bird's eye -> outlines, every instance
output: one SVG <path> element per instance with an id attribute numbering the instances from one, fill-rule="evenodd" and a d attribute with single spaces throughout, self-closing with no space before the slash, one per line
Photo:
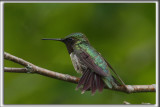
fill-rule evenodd
<path id="1" fill-rule="evenodd" d="M 68 41 L 73 41 L 73 38 L 68 38 Z"/>

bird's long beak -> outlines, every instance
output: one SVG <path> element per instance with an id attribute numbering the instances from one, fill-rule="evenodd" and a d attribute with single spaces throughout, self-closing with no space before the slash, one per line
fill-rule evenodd
<path id="1" fill-rule="evenodd" d="M 64 39 L 60 38 L 44 38 L 41 40 L 49 40 L 62 41 L 63 43 Z"/>

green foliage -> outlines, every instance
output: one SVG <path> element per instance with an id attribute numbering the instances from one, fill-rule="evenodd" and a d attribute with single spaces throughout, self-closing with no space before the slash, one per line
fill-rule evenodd
<path id="1" fill-rule="evenodd" d="M 80 32 L 85 33 L 93 47 L 94 47 L 101 53 L 103 57 L 107 59 L 126 84 L 135 85 L 146 85 L 155 84 L 155 43 L 155 3 L 87 3 L 15 3 L 4 3 L 4 51 L 8 52 L 14 55 L 24 59 L 36 65 L 55 71 L 80 77 L 80 74 L 76 73 L 73 67 L 65 45 L 63 43 L 50 41 L 42 41 L 41 38 L 57 38 L 64 37 L 71 33 Z M 4 73 L 4 103 L 7 104 L 122 104 L 124 100 L 134 104 L 141 104 L 142 102 L 155 104 L 155 93 L 136 93 L 130 94 L 109 90 L 105 90 L 101 93 L 97 92 L 93 97 L 89 91 L 82 95 L 79 90 L 75 92 L 76 84 L 74 84 L 34 74 Z M 4 67 L 21 67 L 20 65 L 4 60 Z"/>

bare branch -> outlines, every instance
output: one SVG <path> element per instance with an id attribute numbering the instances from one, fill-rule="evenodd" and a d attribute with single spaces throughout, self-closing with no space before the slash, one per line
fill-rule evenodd
<path id="1" fill-rule="evenodd" d="M 79 80 L 80 79 L 74 76 L 71 76 L 67 74 L 64 74 L 48 70 L 37 66 L 20 58 L 17 57 L 5 52 L 4 54 L 4 58 L 8 60 L 12 61 L 21 65 L 27 68 L 9 68 L 5 67 L 4 70 L 6 72 L 24 73 L 35 73 L 45 76 L 61 80 L 73 83 L 76 83 L 77 84 Z M 110 90 L 114 90 L 121 91 L 127 93 L 144 92 L 155 92 L 156 90 L 156 88 L 154 84 L 152 85 L 126 85 L 127 89 L 123 86 L 119 86 L 115 88 L 114 88 Z M 104 88 L 108 89 L 107 87 Z"/>
<path id="2" fill-rule="evenodd" d="M 29 71 L 25 68 L 11 68 L 5 67 L 4 70 L 6 72 L 19 73 L 28 73 Z"/>
<path id="3" fill-rule="evenodd" d="M 12 61 L 21 65 L 22 65 L 28 69 L 28 74 L 29 72 L 32 73 L 38 73 L 38 74 L 54 78 L 70 82 L 74 83 L 78 83 L 79 79 L 79 78 L 73 76 L 67 75 L 69 74 L 64 74 L 48 70 L 37 66 L 33 64 L 22 59 L 17 57 L 5 52 L 4 54 L 4 58 L 8 60 Z M 9 71 L 8 67 L 7 70 L 8 73 Z M 14 70 L 18 68 L 12 68 Z M 10 71 L 10 72 L 14 72 L 12 71 Z M 23 70 L 24 72 L 24 69 Z"/>

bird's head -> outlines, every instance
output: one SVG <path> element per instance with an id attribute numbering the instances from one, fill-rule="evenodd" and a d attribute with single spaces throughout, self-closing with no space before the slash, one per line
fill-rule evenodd
<path id="1" fill-rule="evenodd" d="M 66 44 L 67 46 L 70 45 L 78 44 L 84 42 L 89 43 L 89 42 L 86 36 L 82 33 L 73 33 L 69 35 L 64 38 L 45 38 L 41 40 L 51 40 L 60 41 Z"/>
<path id="2" fill-rule="evenodd" d="M 82 33 L 73 33 L 69 35 L 64 38 L 45 38 L 41 40 L 51 40 L 60 41 L 64 43 L 65 43 L 65 44 L 67 47 L 69 54 L 74 51 L 73 48 L 74 45 L 76 44 L 85 43 L 89 44 L 89 42 L 86 36 Z"/>

